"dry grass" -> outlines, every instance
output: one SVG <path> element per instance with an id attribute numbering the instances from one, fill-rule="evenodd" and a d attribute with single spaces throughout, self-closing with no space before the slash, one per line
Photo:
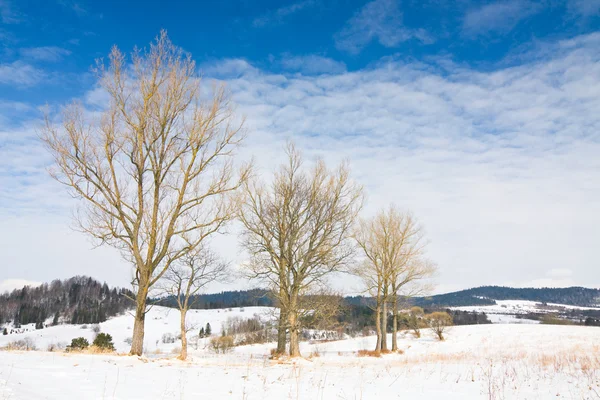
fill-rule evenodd
<path id="1" fill-rule="evenodd" d="M 380 351 L 372 350 L 368 350 L 362 349 L 364 350 L 359 350 L 357 353 L 358 357 L 377 357 L 377 358 L 381 357 L 381 353 Z"/>

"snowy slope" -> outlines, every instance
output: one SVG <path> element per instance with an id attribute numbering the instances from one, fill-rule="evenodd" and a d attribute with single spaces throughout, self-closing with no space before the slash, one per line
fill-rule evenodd
<path id="1" fill-rule="evenodd" d="M 537 324 L 539 321 L 522 318 L 518 318 L 515 316 L 531 313 L 559 313 L 571 310 L 600 310 L 600 308 L 575 306 L 569 305 L 550 303 L 544 305 L 538 302 L 522 300 L 495 300 L 497 304 L 484 306 L 473 306 L 451 307 L 451 309 L 464 311 L 484 313 L 488 316 L 489 320 L 493 323 L 524 324 Z"/>
<path id="2" fill-rule="evenodd" d="M 599 392 L 600 362 L 598 358 L 600 346 L 600 329 L 579 326 L 518 325 L 481 325 L 453 327 L 444 342 L 435 341 L 428 331 L 419 340 L 409 335 L 400 338 L 399 345 L 405 354 L 392 354 L 379 358 L 357 357 L 356 350 L 373 348 L 375 337 L 359 338 L 319 344 L 302 343 L 301 349 L 305 357 L 318 350 L 320 357 L 281 362 L 267 360 L 267 353 L 274 344 L 238 347 L 232 354 L 215 355 L 200 349 L 192 352 L 191 362 L 180 362 L 172 355 L 149 359 L 123 356 L 30 352 L 0 352 L 0 399 L 238 399 L 243 400 L 294 399 L 376 399 L 417 398 L 421 400 L 434 399 L 594 399 Z"/>
<path id="3" fill-rule="evenodd" d="M 147 353 L 162 352 L 169 352 L 181 344 L 162 344 L 162 338 L 164 334 L 178 335 L 180 331 L 180 315 L 178 310 L 165 307 L 153 306 L 146 316 L 145 326 L 146 330 L 144 348 Z M 46 350 L 50 344 L 69 344 L 74 337 L 85 337 L 91 343 L 95 335 L 92 329 L 92 325 L 58 325 L 35 331 L 33 324 L 21 328 L 29 330 L 21 334 L 0 335 L 0 348 L 10 342 L 28 337 L 33 339 L 38 349 Z M 213 334 L 219 334 L 223 323 L 232 317 L 251 318 L 256 314 L 262 319 L 274 318 L 275 309 L 267 307 L 246 307 L 239 308 L 212 310 L 189 310 L 186 318 L 188 325 L 196 327 L 188 333 L 188 337 L 197 336 L 199 329 L 210 323 Z M 125 342 L 132 337 L 133 317 L 128 313 L 121 316 L 114 317 L 99 325 L 102 332 L 108 333 L 112 336 L 117 352 L 127 352 L 131 346 Z"/>

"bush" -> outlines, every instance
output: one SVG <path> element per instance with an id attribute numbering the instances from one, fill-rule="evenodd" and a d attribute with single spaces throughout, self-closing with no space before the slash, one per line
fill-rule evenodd
<path id="1" fill-rule="evenodd" d="M 448 313 L 444 312 L 434 312 L 426 316 L 426 319 L 431 330 L 435 333 L 437 337 L 440 341 L 444 340 L 444 332 L 448 329 L 446 328 L 453 325 L 452 318 Z"/>
<path id="2" fill-rule="evenodd" d="M 87 339 L 83 337 L 77 337 L 79 338 L 74 338 L 69 346 L 67 346 L 67 351 L 80 351 L 85 349 L 89 347 L 89 343 Z"/>
<path id="3" fill-rule="evenodd" d="M 8 335 L 8 331 L 6 327 L 3 329 L 3 335 Z"/>
<path id="4" fill-rule="evenodd" d="M 166 344 L 170 344 L 175 343 L 176 339 L 171 333 L 164 333 L 162 337 L 162 343 Z"/>
<path id="5" fill-rule="evenodd" d="M 56 343 L 50 343 L 47 348 L 47 350 L 48 352 L 61 351 L 65 349 L 67 344 L 60 342 Z"/>
<path id="6" fill-rule="evenodd" d="M 28 351 L 37 350 L 37 348 L 33 339 L 29 337 L 25 337 L 24 339 L 14 341 L 7 344 L 4 348 L 6 350 L 19 350 Z"/>
<path id="7" fill-rule="evenodd" d="M 94 324 L 96 325 L 93 325 L 91 329 L 95 334 L 99 334 L 101 330 L 100 325 L 98 324 Z"/>
<path id="8" fill-rule="evenodd" d="M 563 319 L 555 315 L 551 314 L 545 314 L 540 318 L 541 324 L 556 325 L 574 325 L 573 321 L 567 319 Z"/>
<path id="9" fill-rule="evenodd" d="M 96 337 L 93 342 L 94 347 L 95 346 L 102 351 L 115 351 L 115 350 L 111 335 L 106 333 L 99 333 Z"/>
<path id="10" fill-rule="evenodd" d="M 215 337 L 211 338 L 210 343 L 210 348 L 216 353 L 225 353 L 230 352 L 234 345 L 234 340 L 232 336 L 221 336 L 219 337 Z"/>

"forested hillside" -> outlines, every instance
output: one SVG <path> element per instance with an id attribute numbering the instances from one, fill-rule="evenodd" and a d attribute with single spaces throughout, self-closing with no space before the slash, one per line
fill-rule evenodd
<path id="1" fill-rule="evenodd" d="M 111 288 L 105 283 L 103 284 L 89 277 L 77 276 L 66 280 L 57 280 L 34 287 L 26 287 L 4 294 L 0 294 L 0 325 L 12 321 L 17 328 L 22 324 L 34 323 L 40 328 L 46 324 L 71 323 L 99 323 L 130 308 L 134 304 L 129 298 L 132 294 L 128 289 Z"/>
<path id="2" fill-rule="evenodd" d="M 414 299 L 416 305 L 423 306 L 464 306 L 485 305 L 494 304 L 494 300 L 524 300 L 535 301 L 543 303 L 553 303 L 583 306 L 597 306 L 600 302 L 600 290 L 580 287 L 558 288 L 516 288 L 496 286 L 484 286 L 456 292 L 428 297 L 418 298 Z"/>
<path id="3" fill-rule="evenodd" d="M 130 308 L 134 304 L 128 299 L 131 293 L 128 289 L 112 288 L 89 277 L 78 276 L 64 281 L 57 280 L 37 287 L 25 287 L 0 296 L 0 324 L 16 321 L 16 325 L 34 323 L 40 326 L 62 322 L 69 323 L 96 323 L 101 322 Z M 515 288 L 495 286 L 486 286 L 446 294 L 408 299 L 404 305 L 415 305 L 431 308 L 484 305 L 495 304 L 494 300 L 527 300 L 545 303 L 554 303 L 584 306 L 593 306 L 599 304 L 600 290 L 579 287 L 563 288 Z M 255 289 L 244 291 L 229 291 L 194 296 L 192 309 L 212 309 L 257 306 L 273 306 L 274 302 L 265 289 Z M 372 301 L 371 297 L 353 296 L 344 298 L 345 307 L 340 318 L 347 323 L 351 321 L 360 326 L 370 323 Z M 150 302 L 171 307 L 176 307 L 175 299 L 171 297 L 155 299 Z"/>
<path id="4" fill-rule="evenodd" d="M 234 307 L 267 306 L 273 306 L 273 301 L 266 289 L 253 289 L 244 291 L 227 291 L 211 294 L 204 294 L 194 295 L 190 297 L 191 308 L 196 309 L 218 309 Z M 172 296 L 151 300 L 151 303 L 158 304 L 169 307 L 177 307 L 176 299 Z"/>

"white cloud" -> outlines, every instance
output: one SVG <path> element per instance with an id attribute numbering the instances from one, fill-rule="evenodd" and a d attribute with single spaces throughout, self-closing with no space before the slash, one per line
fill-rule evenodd
<path id="1" fill-rule="evenodd" d="M 43 47 L 23 48 L 18 51 L 25 58 L 39 61 L 54 62 L 60 61 L 63 58 L 71 54 L 71 51 L 66 49 L 54 46 L 47 46 Z"/>
<path id="2" fill-rule="evenodd" d="M 502 33 L 510 31 L 522 20 L 540 11 L 543 7 L 538 3 L 531 2 L 527 0 L 510 0 L 508 1 L 496 1 L 471 10 L 466 13 L 463 23 L 463 31 L 468 35 L 474 36 L 491 32 Z"/>
<path id="3" fill-rule="evenodd" d="M 403 25 L 403 15 L 398 2 L 400 0 L 375 0 L 368 3 L 355 13 L 353 17 L 348 20 L 342 30 L 335 34 L 334 37 L 337 49 L 354 54 L 358 54 L 362 49 L 375 40 L 385 47 L 395 47 L 401 43 L 412 39 L 420 41 L 424 43 L 430 43 L 434 40 L 424 29 L 412 29 Z"/>
<path id="4" fill-rule="evenodd" d="M 573 14 L 578 16 L 587 17 L 597 16 L 600 12 L 600 0 L 568 0 L 568 10 Z"/>
<path id="5" fill-rule="evenodd" d="M 317 55 L 296 56 L 288 55 L 284 55 L 279 62 L 283 68 L 289 71 L 294 71 L 309 75 L 314 75 L 330 73 L 341 73 L 346 71 L 346 65 L 342 62 L 334 60 L 333 59 Z"/>
<path id="6" fill-rule="evenodd" d="M 46 77 L 46 74 L 42 70 L 21 61 L 16 61 L 12 63 L 0 64 L 0 84 L 10 85 L 23 87 L 32 86 L 38 83 Z"/>
<path id="7" fill-rule="evenodd" d="M 441 267 L 437 281 L 445 289 L 511 282 L 564 282 L 583 286 L 600 281 L 598 242 L 600 235 L 600 101 L 600 55 L 597 51 L 600 33 L 561 42 L 519 66 L 482 72 L 449 64 L 444 67 L 385 60 L 364 70 L 312 76 L 268 73 L 242 60 L 227 60 L 206 65 L 205 76 L 226 80 L 241 113 L 246 115 L 249 134 L 243 153 L 255 155 L 260 173 L 268 173 L 282 158 L 281 146 L 292 137 L 311 159 L 322 155 L 330 165 L 349 157 L 356 180 L 364 184 L 368 194 L 365 216 L 391 202 L 412 210 L 422 220 L 431 241 L 429 254 Z M 19 130 L 0 128 L 0 179 L 0 215 L 12 219 L 0 227 L 0 238 L 10 238 L 4 256 L 30 272 L 26 279 L 45 280 L 47 275 L 65 275 L 80 268 L 114 284 L 126 285 L 129 271 L 125 263 L 114 260 L 106 270 L 97 253 L 116 258 L 109 250 L 88 251 L 80 234 L 64 237 L 68 211 L 73 206 L 62 188 L 45 176 L 44 166 L 50 161 L 40 148 L 29 125 Z M 229 236 L 218 246 L 227 259 L 239 258 L 235 236 Z M 53 270 L 42 267 L 51 251 Z M 98 102 L 103 96 L 91 92 L 88 98 Z M 0 279 L 14 277 L 2 268 Z M 37 223 L 42 228 L 32 236 Z"/>
<path id="8" fill-rule="evenodd" d="M 22 15 L 17 11 L 15 9 L 10 1 L 11 0 L 0 0 L 0 20 L 5 24 L 19 24 L 22 20 Z"/>
<path id="9" fill-rule="evenodd" d="M 284 19 L 289 16 L 315 5 L 315 0 L 305 0 L 296 2 L 286 6 L 281 7 L 273 11 L 269 12 L 254 19 L 252 23 L 254 27 L 263 27 L 269 25 L 275 24 L 279 24 L 283 23 Z"/>

